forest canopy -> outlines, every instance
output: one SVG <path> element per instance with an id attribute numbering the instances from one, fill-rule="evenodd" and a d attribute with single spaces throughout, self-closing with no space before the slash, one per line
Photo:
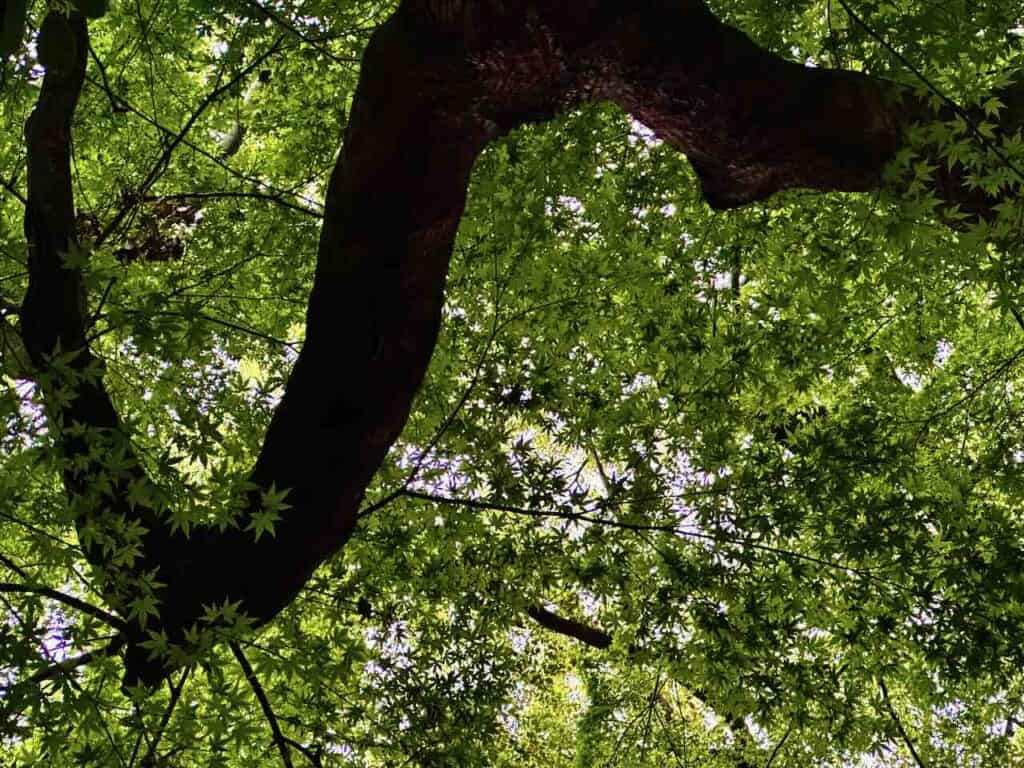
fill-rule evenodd
<path id="1" fill-rule="evenodd" d="M 0 0 L 0 761 L 5 766 L 705 766 L 709 768 L 1024 765 L 1024 394 L 1023 9 L 1011 0 L 664 0 L 327 2 L 323 0 Z"/>

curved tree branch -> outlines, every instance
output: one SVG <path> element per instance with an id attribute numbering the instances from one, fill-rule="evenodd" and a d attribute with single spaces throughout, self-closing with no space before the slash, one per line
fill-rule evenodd
<path id="1" fill-rule="evenodd" d="M 98 518 L 121 519 L 146 530 L 132 574 L 157 572 L 161 615 L 146 628 L 164 631 L 177 643 L 208 606 L 235 600 L 256 623 L 267 622 L 292 600 L 317 566 L 339 550 L 352 534 L 365 488 L 402 429 L 436 344 L 448 263 L 473 163 L 489 141 L 525 123 L 548 119 L 583 102 L 613 101 L 690 158 L 712 207 L 741 206 L 787 188 L 857 191 L 878 188 L 883 168 L 903 144 L 907 126 L 932 114 L 921 101 L 899 86 L 854 72 L 808 68 L 776 57 L 715 18 L 701 0 L 534 2 L 530 0 L 404 0 L 395 14 L 375 31 L 366 51 L 343 146 L 328 187 L 315 277 L 307 314 L 306 340 L 251 476 L 252 489 L 237 530 L 196 529 L 190 537 L 171 533 L 154 510 L 127 502 L 132 484 L 146 481 L 101 382 L 102 369 L 86 348 L 82 272 L 64 260 L 75 245 L 69 163 L 70 122 L 84 77 L 88 32 L 79 13 L 69 17 L 80 49 L 69 74 L 48 73 L 26 132 L 29 154 L 29 193 L 26 210 L 30 281 L 21 316 L 24 342 L 34 364 L 49 373 L 42 386 L 69 465 L 64 481 L 79 513 L 79 531 L 91 560 L 102 566 L 111 558 L 91 539 Z M 966 193 L 955 170 L 936 174 L 938 195 L 978 215 L 991 215 L 993 201 Z M 271 536 L 256 538 L 245 526 L 260 511 L 269 489 L 287 490 L 286 509 Z M 150 661 L 135 639 L 128 645 L 126 682 L 155 683 L 168 673 L 160 660 Z M 122 606 L 135 593 L 118 570 L 106 568 L 109 596 Z M 115 547 L 135 546 L 137 538 L 115 528 L 108 535 Z"/>
<path id="2" fill-rule="evenodd" d="M 102 382 L 102 365 L 89 351 L 85 337 L 87 320 L 84 283 L 75 231 L 70 162 L 71 122 L 84 81 L 88 43 L 86 20 L 78 11 L 66 17 L 58 10 L 50 14 L 67 27 L 74 55 L 69 69 L 47 71 L 38 100 L 25 126 L 25 137 L 28 154 L 28 196 L 25 211 L 25 232 L 28 245 L 29 284 L 20 312 L 21 336 L 43 394 L 51 427 L 56 432 L 65 463 L 64 478 L 85 553 L 92 563 L 103 567 L 111 560 L 110 553 L 122 554 L 138 544 L 138 530 L 124 525 L 125 521 L 138 521 L 141 526 L 158 529 L 159 517 L 143 505 L 128 505 L 129 487 L 146 479 L 121 430 L 121 423 Z M 115 606 L 127 604 L 126 587 L 113 571 L 104 591 Z"/>

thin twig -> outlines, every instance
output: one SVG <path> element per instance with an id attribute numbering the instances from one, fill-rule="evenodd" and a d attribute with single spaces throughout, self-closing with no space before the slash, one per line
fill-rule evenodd
<path id="1" fill-rule="evenodd" d="M 82 612 L 92 616 L 120 630 L 124 629 L 126 622 L 100 608 L 77 598 L 47 587 L 0 582 L 0 593 L 19 593 L 40 595 L 77 609 Z"/>
<path id="2" fill-rule="evenodd" d="M 306 43 L 325 56 L 337 63 L 347 65 L 358 63 L 359 59 L 354 57 L 341 57 L 334 54 L 320 41 L 311 38 L 284 18 L 270 10 L 254 0 L 246 0 L 247 5 L 263 14 L 267 18 L 293 35 L 302 42 Z"/>
<path id="3" fill-rule="evenodd" d="M 633 523 L 601 518 L 585 513 L 536 510 L 483 500 L 451 497 L 405 489 L 398 495 L 410 498 L 485 511 L 495 511 L 537 518 L 555 518 L 638 532 L 654 532 L 669 533 L 680 537 L 710 541 L 715 544 L 728 543 L 773 554 L 783 558 L 791 558 L 819 565 L 834 570 L 852 574 L 899 589 L 904 589 L 901 585 L 874 574 L 863 568 L 833 562 L 809 555 L 731 536 L 717 535 L 666 525 Z"/>
<path id="4" fill-rule="evenodd" d="M 152 742 L 148 746 L 146 754 L 140 765 L 146 768 L 154 764 L 154 759 L 156 755 L 156 751 L 179 699 L 187 679 L 194 667 L 188 666 L 183 672 L 177 686 L 168 682 L 171 691 L 168 706 L 166 707 Z M 134 762 L 137 751 L 132 755 L 131 766 Z M 138 745 L 137 741 L 136 750 Z"/>
<path id="5" fill-rule="evenodd" d="M 846 13 L 917 78 L 935 95 L 967 123 L 975 137 L 987 148 L 1007 167 L 1013 171 L 1020 180 L 1024 183 L 1024 175 L 1002 150 L 983 134 L 972 116 L 962 107 L 939 89 L 918 69 L 902 54 L 852 10 L 846 0 L 837 0 Z"/>
<path id="6" fill-rule="evenodd" d="M 451 426 L 469 399 L 480 379 L 491 348 L 498 334 L 505 326 L 498 321 L 499 311 L 496 297 L 490 334 L 479 355 L 470 381 L 455 406 L 438 427 L 425 447 L 419 451 L 411 469 L 399 487 L 382 498 L 357 513 L 357 519 L 361 519 L 378 510 L 387 506 L 405 493 L 416 477 L 423 464 Z"/>
<path id="7" fill-rule="evenodd" d="M 113 91 L 110 85 L 105 66 L 98 57 L 90 41 L 88 52 L 96 65 L 100 73 L 102 84 L 102 89 L 105 93 L 110 103 L 112 112 L 116 114 L 122 114 L 130 111 L 124 103 Z"/>
<path id="8" fill-rule="evenodd" d="M 890 715 L 896 726 L 901 737 L 908 748 L 914 760 L 919 768 L 927 768 L 925 764 L 917 752 L 913 744 L 892 704 L 884 679 L 880 678 L 879 680 L 881 691 L 883 695 L 883 700 Z"/>
<path id="9" fill-rule="evenodd" d="M 254 176 L 250 176 L 237 170 L 223 160 L 199 145 L 185 138 L 180 143 L 209 160 L 234 177 L 246 182 L 257 185 L 277 195 L 289 195 L 312 205 L 320 205 L 316 201 L 294 192 L 285 190 L 281 190 Z M 121 99 L 127 110 L 158 130 L 166 137 L 175 137 L 176 132 L 167 127 L 126 100 Z M 308 213 L 310 209 L 287 202 L 281 199 L 281 206 Z M 102 90 L 102 85 L 88 75 L 85 80 L 89 85 Z"/>
<path id="10" fill-rule="evenodd" d="M 153 312 L 146 312 L 142 310 L 124 310 L 126 314 L 171 317 L 179 317 L 186 320 L 197 319 L 202 320 L 249 335 L 253 337 L 285 347 L 295 352 L 299 351 L 298 346 L 294 343 L 233 322 L 200 312 L 192 314 L 170 310 L 161 310 Z M 90 343 L 106 333 L 100 332 L 89 338 Z M 97 316 L 96 320 L 103 319 Z"/>
<path id="11" fill-rule="evenodd" d="M 134 190 L 130 197 L 96 239 L 96 247 L 100 246 L 112 234 L 135 205 L 137 200 L 146 194 L 163 172 L 176 148 L 180 145 L 204 112 L 225 93 L 234 87 L 264 62 L 268 58 L 279 50 L 284 39 L 282 35 L 276 39 L 272 45 L 229 80 L 209 93 L 192 113 L 184 125 L 165 146 L 164 150 L 142 182 Z"/>
<path id="12" fill-rule="evenodd" d="M 0 564 L 2 564 L 22 578 L 26 580 L 31 580 L 31 578 L 27 571 L 15 562 L 0 552 Z"/>
<path id="13" fill-rule="evenodd" d="M 231 642 L 229 645 L 255 695 L 270 726 L 275 743 L 281 756 L 282 762 L 286 768 L 294 768 L 288 746 L 288 741 L 281 731 L 280 726 L 264 690 L 248 660 L 237 642 Z"/>
<path id="14" fill-rule="evenodd" d="M 781 749 L 788 739 L 794 727 L 790 726 L 780 740 L 776 744 L 771 753 L 765 765 L 765 768 L 770 768 Z"/>
<path id="15" fill-rule="evenodd" d="M 102 311 L 113 287 L 117 280 L 117 276 L 113 276 L 108 281 L 96 309 L 92 314 L 85 326 L 86 334 L 91 330 L 102 315 Z"/>
<path id="16" fill-rule="evenodd" d="M 322 761 L 318 753 L 294 740 L 285 736 L 284 741 L 289 745 L 301 753 L 310 763 L 315 768 L 322 768 Z"/>
<path id="17" fill-rule="evenodd" d="M 1 178 L 0 179 L 0 185 L 5 189 L 24 206 L 28 205 L 26 197 L 15 188 L 13 180 L 9 182 Z"/>
<path id="18" fill-rule="evenodd" d="M 98 659 L 110 656 L 118 652 L 126 641 L 124 635 L 118 634 L 104 647 L 96 650 L 85 652 L 77 656 L 53 664 L 29 677 L 27 681 L 33 684 L 38 684 L 81 667 L 89 664 Z"/>
<path id="19" fill-rule="evenodd" d="M 195 192 L 189 192 L 154 195 L 148 195 L 143 198 L 146 202 L 165 200 L 192 200 L 215 199 L 226 199 L 237 198 L 262 200 L 275 203 L 287 208 L 321 220 L 324 215 L 317 211 L 291 203 L 284 199 L 278 194 L 271 194 L 267 193 L 234 191 L 225 190 L 226 191 Z"/>

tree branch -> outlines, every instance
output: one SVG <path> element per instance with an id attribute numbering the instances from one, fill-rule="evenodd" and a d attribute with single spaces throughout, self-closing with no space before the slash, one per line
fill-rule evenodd
<path id="1" fill-rule="evenodd" d="M 606 649 L 612 645 L 613 639 L 611 635 L 600 629 L 572 619 L 567 619 L 541 607 L 532 606 L 527 609 L 527 614 L 544 628 L 579 641 L 591 647 L 602 650 Z M 743 718 L 726 719 L 728 724 L 732 730 L 746 739 L 749 735 Z M 706 696 L 701 690 L 688 687 L 689 692 L 705 706 L 710 707 Z M 742 760 L 737 764 L 737 768 L 754 768 L 749 762 Z M 788 731 L 776 749 L 777 750 L 788 736 Z M 774 757 L 773 751 L 769 764 Z"/>
<path id="2" fill-rule="evenodd" d="M 1024 181 L 1024 175 L 1021 171 L 991 139 L 983 134 L 974 117 L 966 110 L 935 86 L 928 78 L 849 6 L 846 0 L 838 0 L 840 5 L 851 19 L 862 28 L 903 66 L 908 70 L 933 94 L 937 97 L 955 114 L 963 118 L 977 141 L 988 149 L 1007 167 L 1013 171 L 1020 181 Z"/>
<path id="3" fill-rule="evenodd" d="M 155 195 L 147 195 L 143 199 L 147 201 L 174 200 L 234 199 L 254 199 L 272 202 L 288 209 L 302 213 L 313 218 L 322 219 L 323 215 L 319 212 L 290 202 L 284 199 L 278 194 L 255 192 L 248 192 L 224 190 L 225 191 L 195 192 L 174 193 Z"/>
<path id="4" fill-rule="evenodd" d="M 106 69 L 103 63 L 99 58 L 90 43 L 88 52 L 100 73 L 102 85 L 102 89 L 107 97 L 110 104 L 112 113 L 118 114 L 128 113 L 129 109 L 125 104 L 113 91 L 110 85 Z"/>
<path id="5" fill-rule="evenodd" d="M 14 180 L 8 181 L 0 177 L 0 186 L 19 201 L 23 206 L 27 204 L 27 200 L 23 194 L 14 186 Z"/>
<path id="6" fill-rule="evenodd" d="M 716 543 L 728 543 L 784 557 L 816 564 L 832 570 L 855 575 L 902 590 L 901 585 L 874 574 L 869 570 L 830 561 L 810 555 L 724 534 L 713 534 L 671 525 L 644 523 L 631 523 L 613 519 L 597 517 L 593 514 L 576 512 L 537 510 L 480 499 L 468 499 L 421 492 L 406 488 L 401 495 L 409 498 L 483 511 L 494 511 L 535 518 L 552 518 L 625 530 L 641 534 L 654 532 L 671 534 L 679 537 L 704 540 Z"/>
<path id="7" fill-rule="evenodd" d="M 107 240 L 134 206 L 136 201 L 144 196 L 164 171 L 174 151 L 182 142 L 203 113 L 224 94 L 233 88 L 272 55 L 278 52 L 284 37 L 278 37 L 268 49 L 256 57 L 233 77 L 210 92 L 193 111 L 182 127 L 166 145 L 162 153 L 142 182 L 134 189 L 131 197 L 117 212 L 96 239 L 97 247 Z"/>
<path id="8" fill-rule="evenodd" d="M 318 565 L 338 551 L 353 533 L 365 489 L 402 429 L 431 358 L 440 325 L 448 263 L 474 162 L 488 142 L 526 123 L 546 120 L 586 102 L 611 101 L 630 112 L 691 160 L 711 206 L 733 208 L 793 187 L 860 192 L 880 186 L 882 169 L 903 145 L 908 124 L 933 115 L 908 89 L 858 73 L 803 67 L 760 49 L 743 34 L 719 22 L 700 0 L 642 3 L 613 0 L 543 3 L 520 0 L 406 0 L 374 33 L 366 50 L 343 145 L 327 189 L 317 266 L 306 318 L 306 339 L 249 480 L 252 484 L 238 529 L 197 528 L 189 539 L 171 534 L 154 510 L 127 508 L 127 490 L 142 477 L 137 461 L 113 473 L 116 481 L 105 506 L 148 529 L 134 572 L 158 571 L 160 618 L 150 626 L 178 643 L 206 605 L 235 600 L 256 624 L 268 621 L 293 599 Z M 108 442 L 104 454 L 131 454 L 85 341 L 81 270 L 65 268 L 63 256 L 74 241 L 68 146 L 70 122 L 84 76 L 87 37 L 83 18 L 70 15 L 82 43 L 74 71 L 66 77 L 48 73 L 28 129 L 30 282 L 22 314 L 22 331 L 33 363 L 45 367 L 53 350 L 78 351 L 72 361 L 75 399 L 55 413 L 54 425 L 79 423 Z M 270 487 L 287 491 L 288 508 L 271 536 L 257 540 L 244 527 Z M 208 95 L 168 144 L 136 192 L 144 195 L 203 111 L 231 82 Z M 168 671 L 130 639 L 125 681 L 158 682 Z M 68 493 L 99 508 L 95 480 L 105 468 L 93 459 L 85 469 L 66 472 Z M 939 194 L 983 216 L 994 201 L 967 195 L 956 173 L 937 179 Z M 863 570 L 739 539 L 731 542 L 876 579 Z M 91 457 L 96 445 L 62 431 L 65 456 Z M 723 536 L 673 529 L 673 533 L 723 542 Z M 574 514 L 564 519 L 628 526 Z M 103 552 L 86 547 L 91 560 L 103 566 Z M 126 214 L 122 212 L 103 231 L 106 238 Z M 257 57 L 235 80 L 262 61 Z"/>
<path id="9" fill-rule="evenodd" d="M 918 768 L 927 768 L 918 753 L 913 743 L 905 729 L 891 701 L 884 679 L 880 678 L 879 682 L 885 706 L 901 737 L 912 756 Z"/>
<path id="10" fill-rule="evenodd" d="M 283 206 L 302 212 L 308 212 L 321 219 L 323 215 L 311 209 L 284 201 L 284 196 L 290 196 L 303 201 L 309 205 L 316 205 L 315 201 L 296 193 L 275 188 L 260 178 L 244 174 L 198 144 L 191 141 L 186 137 L 181 140 L 182 144 L 213 163 L 232 176 L 240 180 L 267 190 L 272 194 L 280 198 Z M 161 123 L 123 98 L 118 96 L 119 103 L 123 105 L 127 111 L 136 116 L 159 131 L 170 141 L 177 133 Z M 86 83 L 104 91 L 104 86 L 93 78 L 86 76 Z"/>
<path id="11" fill-rule="evenodd" d="M 60 675 L 66 674 L 77 668 L 87 665 L 98 659 L 114 655 L 123 647 L 125 640 L 123 634 L 118 634 L 105 646 L 97 650 L 85 652 L 75 657 L 53 664 L 31 676 L 27 682 L 38 684 L 44 682 Z"/>
<path id="12" fill-rule="evenodd" d="M 154 765 L 157 749 L 172 715 L 180 698 L 181 694 L 193 667 L 189 666 L 183 672 L 176 686 L 169 681 L 170 696 L 168 704 L 164 711 L 152 742 L 148 746 L 147 751 L 141 762 L 142 768 L 149 768 Z M 134 763 L 134 754 L 131 762 Z M 140 739 L 142 734 L 140 730 Z"/>
<path id="13" fill-rule="evenodd" d="M 42 596 L 76 609 L 101 621 L 117 629 L 123 630 L 126 626 L 123 620 L 97 607 L 77 598 L 47 587 L 2 582 L 0 586 L 0 593 L 13 593 L 34 594 Z"/>
<path id="14" fill-rule="evenodd" d="M 237 642 L 231 642 L 230 647 L 255 695 L 270 726 L 274 740 L 285 768 L 293 768 L 287 740 L 281 731 L 280 726 L 264 690 L 251 666 Z"/>
<path id="15" fill-rule="evenodd" d="M 787 741 L 793 730 L 792 726 L 790 726 L 774 747 L 764 768 L 771 768 L 778 754 Z"/>
<path id="16" fill-rule="evenodd" d="M 338 64 L 347 65 L 358 63 L 358 60 L 348 57 L 340 57 L 330 51 L 323 41 L 312 39 L 284 18 L 255 0 L 245 0 L 247 5 L 296 37 L 300 41 L 309 45 L 315 50 Z"/>
<path id="17" fill-rule="evenodd" d="M 532 606 L 527 609 L 527 614 L 540 625 L 547 629 L 577 640 L 591 647 L 602 650 L 606 649 L 612 645 L 612 636 L 603 631 L 574 620 L 562 617 L 540 606 Z"/>
<path id="18" fill-rule="evenodd" d="M 0 552 L 0 563 L 23 579 L 28 580 L 32 580 L 28 572 L 14 561 Z"/>
<path id="19" fill-rule="evenodd" d="M 167 533 L 157 512 L 142 503 L 129 503 L 129 489 L 135 484 L 148 482 L 125 434 L 102 380 L 102 363 L 93 356 L 86 341 L 87 313 L 83 275 L 78 259 L 83 257 L 77 246 L 70 162 L 71 124 L 84 81 L 89 42 L 86 21 L 82 13 L 55 10 L 50 13 L 68 26 L 75 42 L 73 63 L 65 70 L 47 70 L 35 108 L 26 122 L 25 133 L 28 162 L 28 196 L 25 211 L 29 282 L 20 313 L 20 331 L 45 403 L 49 427 L 54 431 L 64 463 L 63 480 L 85 556 L 104 576 L 100 584 L 106 600 L 122 608 L 147 588 L 137 577 L 152 570 L 146 559 L 167 550 Z M 76 606 L 126 630 L 130 644 L 145 639 L 144 629 L 135 624 L 131 627 L 84 603 Z M 111 553 L 138 548 L 140 535 L 144 535 L 143 557 L 132 566 L 110 567 Z"/>

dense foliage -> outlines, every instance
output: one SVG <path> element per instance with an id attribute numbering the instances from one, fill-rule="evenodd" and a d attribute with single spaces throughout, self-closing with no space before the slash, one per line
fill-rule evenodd
<path id="1" fill-rule="evenodd" d="M 449 281 L 442 338 L 407 428 L 369 490 L 357 534 L 270 626 L 237 635 L 243 658 L 215 643 L 151 696 L 121 690 L 121 658 L 101 653 L 114 631 L 67 597 L 100 606 L 61 480 L 62 465 L 15 328 L 26 282 L 22 127 L 40 92 L 36 41 L 48 4 L 29 2 L 25 34 L 0 73 L 0 272 L 2 363 L 0 462 L 0 728 L 6 765 L 280 765 L 271 720 L 295 762 L 315 765 L 678 766 L 1022 765 L 1024 629 L 1024 309 L 1021 305 L 1021 135 L 991 133 L 1004 105 L 994 96 L 1023 64 L 1017 2 L 719 0 L 714 11 L 787 59 L 872 72 L 951 99 L 979 115 L 919 127 L 889 174 L 897 183 L 870 195 L 789 192 L 736 211 L 711 212 L 685 159 L 624 113 L 599 104 L 517 132 L 488 148 L 475 169 Z M 90 27 L 93 51 L 74 125 L 74 189 L 82 247 L 67 258 L 86 273 L 93 352 L 106 363 L 106 384 L 156 485 L 136 489 L 183 528 L 233 524 L 237 489 L 254 460 L 302 339 L 326 179 L 335 160 L 368 34 L 394 9 L 376 2 L 116 0 Z M 937 210 L 928 162 L 962 162 L 968 184 L 1009 193 L 996 218 L 981 222 Z M 611 647 L 596 649 L 544 628 L 529 615 L 539 607 L 601 631 Z M 252 535 L 272 536 L 281 501 L 271 498 Z M 160 606 L 140 602 L 123 613 L 134 622 Z"/>

